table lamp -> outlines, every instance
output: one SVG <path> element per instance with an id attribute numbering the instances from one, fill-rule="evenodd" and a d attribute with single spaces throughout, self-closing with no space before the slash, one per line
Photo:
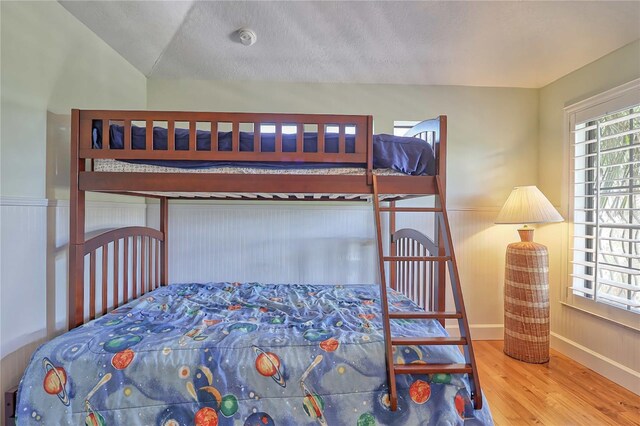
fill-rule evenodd
<path id="1" fill-rule="evenodd" d="M 518 229 L 521 241 L 509 245 L 506 252 L 504 299 L 504 353 L 515 359 L 532 363 L 544 363 L 549 361 L 549 307 L 548 284 L 548 251 L 544 245 L 533 242 L 533 229 L 526 224 L 557 222 L 562 222 L 564 219 L 536 186 L 522 186 L 514 188 L 498 215 L 495 224 L 520 224 L 524 226 Z"/>

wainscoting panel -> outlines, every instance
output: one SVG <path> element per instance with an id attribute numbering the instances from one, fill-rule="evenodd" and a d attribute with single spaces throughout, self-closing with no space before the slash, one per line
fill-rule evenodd
<path id="1" fill-rule="evenodd" d="M 0 303 L 1 343 L 0 356 L 3 358 L 23 345 L 25 339 L 31 341 L 45 337 L 46 305 L 46 233 L 47 200 L 6 198 L 0 200 L 1 233 L 0 260 Z"/>
<path id="2" fill-rule="evenodd" d="M 193 282 L 232 281 L 278 283 L 310 283 L 319 284 L 336 283 L 349 284 L 377 282 L 373 213 L 369 205 L 344 205 L 340 206 L 285 204 L 262 204 L 258 206 L 247 204 L 174 204 L 170 205 L 169 246 L 170 253 L 169 282 Z M 158 206 L 150 206 L 148 221 L 153 227 L 158 221 Z"/>
<path id="3" fill-rule="evenodd" d="M 517 226 L 501 225 L 494 225 L 498 210 L 486 210 L 449 210 L 450 219 L 456 257 L 458 262 L 460 279 L 470 323 L 475 325 L 502 326 L 503 316 L 504 264 L 507 244 L 520 240 L 516 231 Z M 502 330 L 498 330 L 499 335 L 492 338 L 502 338 Z M 449 307 L 452 299 L 450 294 L 448 302 Z"/>
<path id="4" fill-rule="evenodd" d="M 47 200 L 36 199 L 0 197 L 0 361 L 0 373 L 2 393 L 17 384 L 31 356 L 33 350 L 41 343 L 46 340 L 47 334 L 46 320 L 47 316 L 46 293 L 46 248 Z"/>
<path id="5" fill-rule="evenodd" d="M 69 221 L 69 201 L 52 201 L 41 199 L 2 197 L 0 201 L 1 228 L 0 265 L 0 355 L 1 361 L 0 370 L 2 393 L 17 384 L 34 350 L 43 342 L 65 331 L 67 326 L 67 252 Z M 146 224 L 146 205 L 138 201 L 134 203 L 118 202 L 92 202 L 87 202 L 86 225 L 88 232 L 108 228 Z"/>

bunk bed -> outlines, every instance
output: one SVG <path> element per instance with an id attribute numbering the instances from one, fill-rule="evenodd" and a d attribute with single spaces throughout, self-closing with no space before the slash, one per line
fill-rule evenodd
<path id="1" fill-rule="evenodd" d="M 373 135 L 372 116 L 185 112 L 72 110 L 71 121 L 71 167 L 68 316 L 70 331 L 41 346 L 34 354 L 20 385 L 15 410 L 18 424 L 157 424 L 161 425 L 286 424 L 492 424 L 492 420 L 481 392 L 445 206 L 446 170 L 446 116 L 424 121 L 409 131 L 406 138 Z M 319 201 L 370 201 L 374 210 L 381 285 L 283 285 L 247 283 L 169 284 L 169 201 L 182 198 Z M 130 227 L 111 230 L 89 238 L 85 230 L 85 192 L 92 191 L 157 198 L 160 204 L 160 228 Z M 432 214 L 434 230 L 432 238 L 413 229 L 395 229 L 398 213 Z M 423 196 L 435 196 L 433 207 L 400 207 L 396 201 Z M 461 336 L 449 337 L 443 327 L 446 319 L 457 320 Z M 446 275 L 450 279 L 455 307 L 449 312 L 445 307 Z"/>

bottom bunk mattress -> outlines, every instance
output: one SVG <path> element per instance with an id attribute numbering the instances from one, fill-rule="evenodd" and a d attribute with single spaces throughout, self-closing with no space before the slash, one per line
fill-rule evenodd
<path id="1" fill-rule="evenodd" d="M 134 301 L 46 343 L 35 352 L 21 382 L 18 395 L 17 424 L 168 425 L 344 425 L 365 426 L 389 424 L 426 425 L 493 424 L 486 402 L 482 410 L 473 411 L 466 374 L 398 375 L 398 410 L 390 412 L 378 286 L 267 285 L 252 283 L 221 283 L 217 284 L 177 284 L 159 288 Z M 394 353 L 395 363 L 464 363 L 463 356 L 454 346 L 399 346 Z M 395 335 L 414 336 L 447 335 L 439 323 L 432 320 L 393 320 L 391 329 Z M 415 303 L 390 289 L 391 310 L 419 310 Z"/>

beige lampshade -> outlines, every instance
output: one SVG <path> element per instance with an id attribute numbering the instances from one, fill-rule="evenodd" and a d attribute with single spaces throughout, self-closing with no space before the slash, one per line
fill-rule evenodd
<path id="1" fill-rule="evenodd" d="M 495 223 L 498 224 L 526 224 L 556 222 L 563 222 L 563 218 L 539 189 L 535 186 L 521 186 L 513 189 L 510 195 L 499 213 Z"/>

